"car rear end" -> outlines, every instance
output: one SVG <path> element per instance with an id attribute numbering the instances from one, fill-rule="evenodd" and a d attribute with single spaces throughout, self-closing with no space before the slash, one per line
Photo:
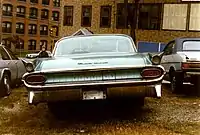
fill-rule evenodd
<path id="1" fill-rule="evenodd" d="M 154 97 L 161 98 L 161 84 L 164 74 L 164 70 L 162 66 L 152 65 L 154 66 L 138 67 L 123 67 L 107 68 L 95 69 L 69 70 L 51 70 L 39 72 L 34 72 L 25 74 L 23 78 L 24 83 L 29 93 L 29 104 L 36 104 L 42 102 L 54 102 L 68 100 L 85 100 L 104 99 L 122 97 Z"/>

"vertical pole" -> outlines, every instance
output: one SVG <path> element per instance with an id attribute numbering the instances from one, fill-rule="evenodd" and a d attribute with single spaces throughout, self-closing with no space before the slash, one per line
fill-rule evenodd
<path id="1" fill-rule="evenodd" d="M 158 48 L 158 52 L 162 51 L 161 50 L 161 43 L 159 41 Z"/>
<path id="2" fill-rule="evenodd" d="M 2 42 L 2 34 L 3 36 L 2 29 L 2 13 L 3 9 L 2 11 L 3 6 L 2 8 L 3 2 L 3 0 L 0 0 L 0 10 L 1 8 L 0 15 L 0 45 Z"/>
<path id="3" fill-rule="evenodd" d="M 124 19 L 125 23 L 124 22 L 125 27 L 123 28 L 127 29 L 127 26 L 128 22 L 127 24 L 128 20 L 128 0 L 124 0 L 124 17 L 125 21 Z"/>

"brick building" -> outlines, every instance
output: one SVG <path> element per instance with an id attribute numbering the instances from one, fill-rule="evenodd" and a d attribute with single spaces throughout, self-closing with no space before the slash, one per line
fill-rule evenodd
<path id="1" fill-rule="evenodd" d="M 200 37 L 200 2 L 184 2 L 180 0 L 140 0 L 137 23 L 136 36 L 136 41 L 160 42 L 165 43 L 172 39 L 176 37 L 181 37 L 185 36 L 194 37 Z M 124 23 L 123 8 L 123 4 L 124 0 L 63 0 L 61 11 L 62 20 L 62 24 L 60 32 L 60 36 L 65 36 L 70 35 L 79 29 L 83 27 L 87 28 L 95 33 L 122 33 L 129 34 L 130 30 L 126 28 Z M 134 8 L 133 0 L 129 0 L 129 6 L 130 12 L 133 7 Z"/>
<path id="2" fill-rule="evenodd" d="M 61 6 L 60 0 L 1 0 L 1 9 L 0 7 L 1 12 L 0 13 L 1 17 L 0 22 L 2 27 L 0 27 L 1 39 L 2 44 L 6 45 L 14 50 L 14 46 L 7 39 L 8 37 L 12 37 L 13 35 L 17 35 L 22 39 L 20 45 L 15 47 L 17 50 L 20 49 L 23 51 L 27 51 L 27 50 L 31 51 L 40 50 L 40 49 L 42 45 L 46 45 L 49 50 L 51 47 L 51 39 L 49 35 L 49 29 L 52 27 L 56 28 L 57 32 L 57 37 L 55 37 L 55 41 L 58 37 L 58 33 L 60 29 L 60 4 Z"/>

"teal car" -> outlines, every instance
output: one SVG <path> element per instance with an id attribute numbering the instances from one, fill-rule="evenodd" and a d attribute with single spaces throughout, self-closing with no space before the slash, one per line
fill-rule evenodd
<path id="1" fill-rule="evenodd" d="M 121 34 L 96 34 L 92 35 L 76 36 L 65 37 L 56 42 L 51 58 L 38 58 L 33 63 L 29 63 L 25 66 L 28 72 L 23 76 L 23 81 L 28 91 L 28 104 L 36 104 L 44 102 L 47 102 L 49 106 L 63 101 L 76 100 L 100 100 L 120 98 L 134 98 L 143 103 L 145 97 L 161 98 L 161 83 L 165 73 L 164 69 L 160 64 L 161 56 L 157 55 L 152 55 L 148 53 L 138 53 L 135 45 L 131 37 Z"/>

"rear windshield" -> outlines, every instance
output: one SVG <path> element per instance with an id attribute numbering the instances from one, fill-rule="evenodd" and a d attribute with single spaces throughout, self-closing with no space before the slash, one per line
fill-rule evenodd
<path id="1" fill-rule="evenodd" d="M 200 40 L 198 41 L 184 41 L 183 44 L 183 52 L 184 50 L 187 51 L 200 51 Z"/>

